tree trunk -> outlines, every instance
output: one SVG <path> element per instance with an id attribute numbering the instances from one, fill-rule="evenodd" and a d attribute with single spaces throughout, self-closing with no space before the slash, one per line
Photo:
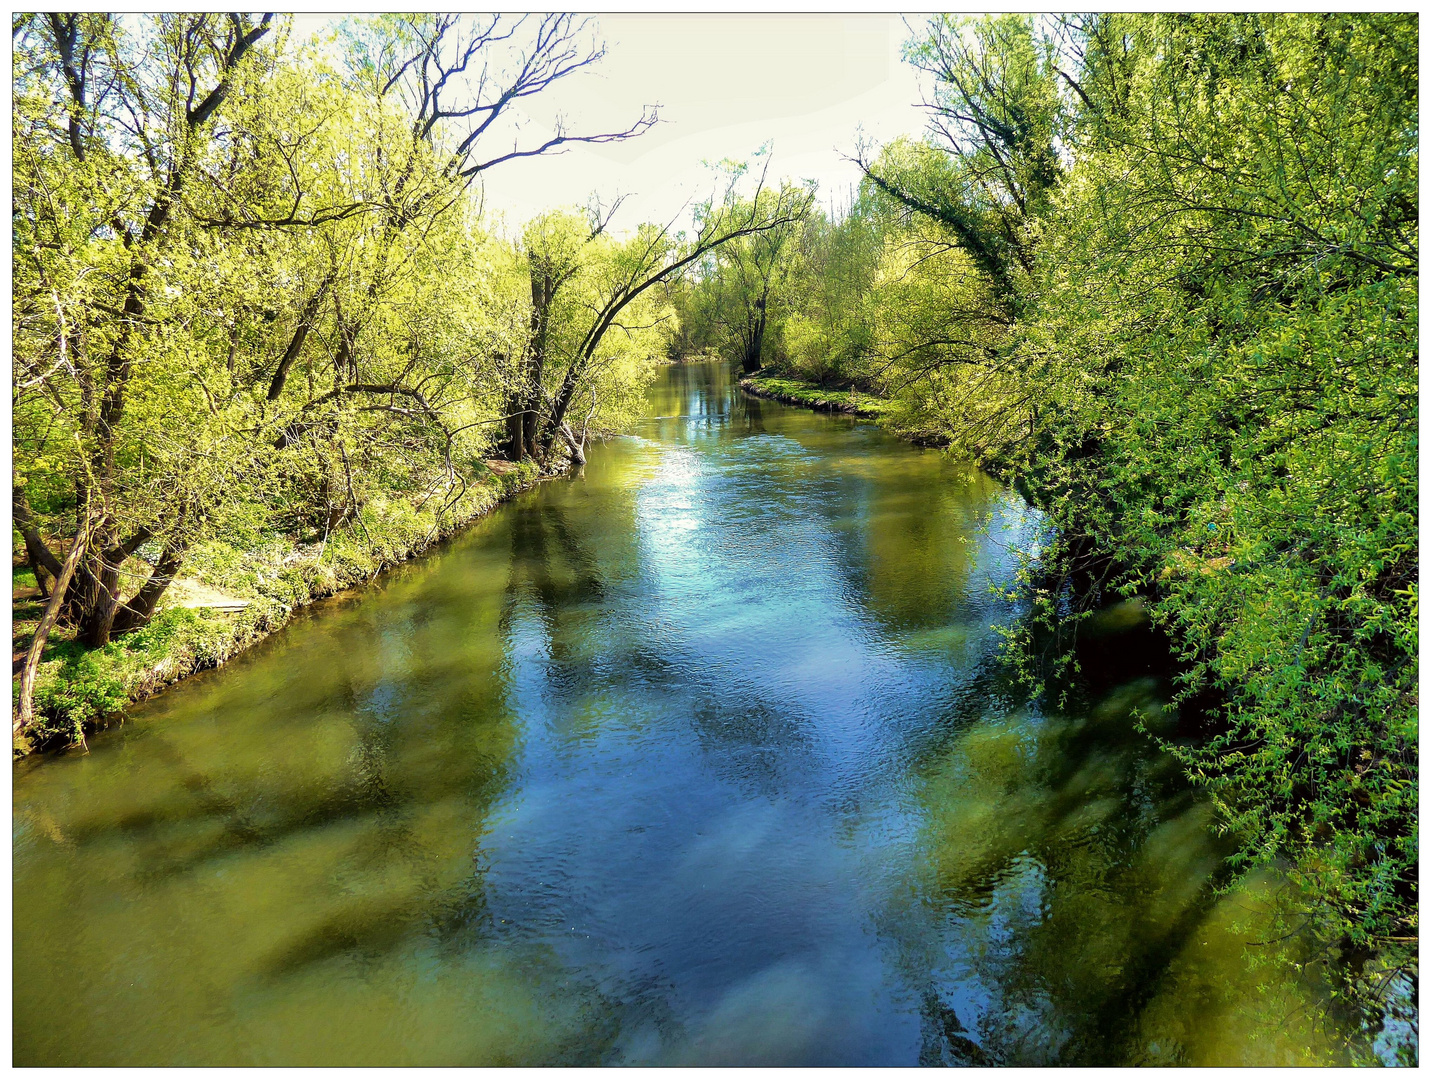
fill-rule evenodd
<path id="1" fill-rule="evenodd" d="M 499 446 L 500 451 L 505 459 L 514 463 L 521 461 L 525 450 L 523 424 L 523 400 L 521 396 L 514 394 L 507 398 L 504 406 L 505 416 L 505 434 Z"/>
<path id="2" fill-rule="evenodd" d="M 111 559 L 109 551 L 96 551 L 93 558 L 97 568 L 90 571 L 95 585 L 87 610 L 81 615 L 77 629 L 77 639 L 94 649 L 108 645 L 112 635 L 113 623 L 119 608 L 119 563 Z"/>
<path id="3" fill-rule="evenodd" d="M 116 529 L 101 512 L 91 532 L 89 549 L 81 560 L 64 601 L 63 618 L 78 625 L 79 639 L 99 647 L 108 643 L 111 623 L 117 610 L 120 572 L 123 562 L 152 537 L 152 530 L 147 527 L 140 528 L 128 540 L 120 542 Z M 81 507 L 89 505 L 87 501 L 81 501 Z"/>
<path id="4" fill-rule="evenodd" d="M 560 430 L 572 453 L 573 464 L 579 468 L 587 464 L 583 446 L 573 433 L 569 424 L 564 421 L 560 426 Z"/>
<path id="5" fill-rule="evenodd" d="M 12 488 L 12 508 L 14 527 L 20 531 L 26 547 L 27 555 L 34 565 L 41 566 L 53 577 L 57 577 L 60 571 L 61 563 L 49 550 L 40 537 L 22 489 Z"/>
<path id="6" fill-rule="evenodd" d="M 14 510 L 13 516 L 16 529 L 20 532 L 25 545 L 27 562 L 34 575 L 42 598 L 47 600 L 52 590 L 46 586 L 45 573 L 52 579 L 59 574 L 60 564 L 45 546 L 31 520 L 27 506 L 23 506 L 23 496 L 16 492 L 13 502 Z"/>
<path id="7" fill-rule="evenodd" d="M 538 449 L 538 429 L 540 417 L 538 397 L 540 390 L 539 382 L 529 394 L 521 419 L 522 425 L 522 437 L 526 455 L 534 458 Z"/>
<path id="8" fill-rule="evenodd" d="M 546 363 L 546 349 L 550 326 L 551 304 L 561 283 L 548 272 L 533 268 L 531 279 L 532 310 L 529 322 L 529 335 L 519 388 L 509 400 L 507 445 L 509 460 L 516 462 L 539 455 L 540 396 Z"/>
<path id="9" fill-rule="evenodd" d="M 568 410 L 589 357 L 582 355 L 574 361 L 564 377 L 553 402 L 552 414 L 548 419 L 545 434 L 541 441 L 539 460 L 545 460 L 550 454 L 553 446 L 563 424 Z"/>
<path id="10" fill-rule="evenodd" d="M 12 737 L 17 736 L 33 722 L 34 685 L 39 662 L 49 634 L 57 621 L 68 585 L 88 545 L 90 522 L 86 517 L 81 523 L 75 535 L 73 544 L 56 578 L 56 582 L 27 654 L 21 675 L 20 697 L 13 725 Z"/>
<path id="11" fill-rule="evenodd" d="M 47 600 L 50 595 L 50 589 L 46 582 L 44 569 L 27 546 L 27 565 L 35 579 L 40 598 Z"/>
<path id="12" fill-rule="evenodd" d="M 271 381 L 267 396 L 269 402 L 277 401 L 282 394 L 288 374 L 293 364 L 301 353 L 311 326 L 332 279 L 331 274 L 323 279 L 314 295 L 309 299 L 300 313 L 298 324 L 282 357 Z"/>
<path id="13" fill-rule="evenodd" d="M 742 371 L 747 374 L 752 374 L 761 367 L 761 356 L 763 349 L 763 339 L 766 326 L 766 302 L 763 296 L 756 302 L 757 316 L 746 344 L 742 361 Z"/>
<path id="14" fill-rule="evenodd" d="M 746 343 L 741 360 L 742 371 L 746 374 L 751 374 L 759 370 L 761 366 L 761 355 L 763 348 L 763 326 L 758 326 L 754 331 L 750 340 Z"/>
<path id="15" fill-rule="evenodd" d="M 99 576 L 102 559 L 101 553 L 96 549 L 91 536 L 90 549 L 83 553 L 72 579 L 64 601 L 63 620 L 80 627 L 95 609 L 102 587 Z"/>
<path id="16" fill-rule="evenodd" d="M 121 634 L 144 626 L 152 619 L 158 600 L 174 579 L 184 558 L 185 547 L 177 542 L 172 542 L 163 552 L 146 582 L 132 598 L 120 607 L 113 620 L 110 635 Z"/>

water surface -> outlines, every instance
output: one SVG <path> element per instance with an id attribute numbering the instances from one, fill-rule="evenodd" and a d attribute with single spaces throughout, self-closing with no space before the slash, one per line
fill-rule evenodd
<path id="1" fill-rule="evenodd" d="M 1308 1021 L 1308 986 L 1257 987 L 1241 956 L 1257 894 L 1217 902 L 1209 886 L 1220 862 L 1207 811 L 1136 725 L 1174 723 L 1160 708 L 1168 690 L 1131 612 L 1111 612 L 1092 651 L 1098 673 L 1063 712 L 1029 706 L 1001 659 L 998 627 L 1020 617 L 998 594 L 1037 523 L 1013 495 L 979 471 L 856 422 L 746 398 L 719 364 L 664 369 L 636 434 L 596 446 L 582 477 L 546 483 L 493 514 L 439 553 L 312 611 L 226 667 L 182 683 L 79 752 L 18 766 L 14 786 L 14 1051 L 16 1064 L 939 1064 L 1292 1063 L 1326 1054 L 1333 1037 Z"/>

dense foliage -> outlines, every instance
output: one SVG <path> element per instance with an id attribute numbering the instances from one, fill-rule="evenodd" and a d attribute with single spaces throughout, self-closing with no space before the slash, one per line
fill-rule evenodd
<path id="1" fill-rule="evenodd" d="M 906 50 L 930 86 L 928 137 L 859 151 L 863 187 L 842 215 L 821 213 L 807 189 L 733 171 L 685 235 L 651 225 L 614 237 L 602 207 L 542 215 L 516 240 L 492 235 L 469 191 L 483 171 L 572 142 L 628 138 L 652 124 L 646 113 L 626 130 L 523 144 L 505 125 L 508 106 L 601 58 L 575 20 L 400 16 L 347 21 L 332 42 L 299 47 L 272 17 L 58 15 L 19 17 L 14 33 L 13 498 L 18 548 L 55 601 L 42 606 L 18 692 L 17 725 L 81 724 L 123 697 L 107 663 L 137 640 L 170 641 L 159 601 L 185 567 L 295 596 L 399 556 L 471 511 L 499 456 L 533 473 L 581 461 L 587 436 L 625 421 L 658 354 L 715 353 L 837 390 L 876 393 L 885 423 L 950 446 L 1004 476 L 1044 512 L 1051 529 L 1021 588 L 1042 615 L 1067 622 L 1115 598 L 1142 594 L 1183 658 L 1183 699 L 1206 710 L 1208 730 L 1169 747 L 1213 794 L 1243 867 L 1288 867 L 1298 915 L 1352 960 L 1413 946 L 1417 927 L 1417 23 L 1414 14 L 1264 14 L 935 17 Z"/>
<path id="2" fill-rule="evenodd" d="M 44 598 L 17 690 L 16 731 L 105 712 L 112 699 L 43 651 L 52 631 L 97 651 L 153 622 L 171 583 L 189 567 L 213 579 L 235 552 L 251 558 L 247 584 L 281 577 L 300 563 L 309 585 L 353 576 L 328 565 L 350 547 L 353 565 L 378 568 L 487 505 L 494 456 L 553 472 L 582 461 L 587 437 L 625 422 L 664 347 L 665 283 L 721 247 L 789 228 L 806 196 L 788 185 L 741 199 L 737 173 L 697 211 L 690 235 L 650 225 L 613 237 L 603 208 L 549 214 L 509 241 L 485 226 L 472 184 L 488 169 L 572 144 L 639 136 L 656 118 L 646 111 L 626 130 L 528 141 L 509 117 L 512 106 L 600 59 L 603 49 L 574 17 L 387 16 L 345 20 L 329 42 L 295 43 L 274 16 L 57 14 L 20 17 L 14 27 L 13 393 L 15 529 Z"/>
<path id="3" fill-rule="evenodd" d="M 1225 699 L 1224 728 L 1207 743 L 1178 750 L 1196 775 L 1208 780 L 1251 862 L 1289 857 L 1333 930 L 1358 951 L 1413 936 L 1416 927 L 1417 231 L 1416 31 L 1413 19 L 1351 17 L 1136 19 L 1101 32 L 1122 38 L 1116 57 L 1096 61 L 1086 91 L 1109 106 L 1089 128 L 1050 222 L 1040 318 L 1018 346 L 1035 400 L 1048 402 L 1032 439 L 1003 452 L 1054 514 L 1112 557 L 1106 587 L 1152 591 L 1185 661 L 1187 688 L 1215 687 Z"/>
<path id="4" fill-rule="evenodd" d="M 1022 589 L 1044 615 L 1066 621 L 1120 596 L 1145 595 L 1183 660 L 1183 699 L 1210 714 L 1204 737 L 1169 744 L 1194 777 L 1211 787 L 1225 826 L 1241 843 L 1236 865 L 1283 864 L 1300 886 L 1290 912 L 1354 960 L 1414 943 L 1417 924 L 1417 27 L 1414 15 L 1111 15 L 1068 18 L 935 19 L 907 51 L 932 85 L 930 136 L 860 156 L 866 177 L 860 200 L 842 221 L 808 220 L 785 289 L 796 298 L 765 361 L 810 382 L 875 390 L 892 398 L 885 415 L 907 431 L 941 436 L 1011 481 L 1046 514 L 1052 530 Z"/>

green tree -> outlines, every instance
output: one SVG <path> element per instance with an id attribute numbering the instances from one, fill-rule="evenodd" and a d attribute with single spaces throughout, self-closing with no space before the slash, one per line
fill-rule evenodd
<path id="1" fill-rule="evenodd" d="M 740 244 L 758 243 L 769 235 L 786 235 L 808 211 L 809 192 L 787 183 L 769 190 L 762 175 L 753 198 L 742 197 L 737 190 L 744 171 L 736 169 L 727 176 L 725 187 L 695 210 L 692 232 L 688 235 L 668 225 L 642 225 L 630 237 L 617 241 L 606 234 L 600 213 L 585 223 L 553 215 L 539 220 L 527 231 L 526 260 L 533 298 L 524 370 L 508 414 L 523 416 L 521 450 L 509 427 L 508 453 L 545 461 L 560 439 L 578 461 L 585 459 L 582 441 L 572 432 L 568 417 L 575 401 L 599 380 L 602 372 L 624 351 L 611 345 L 613 330 L 629 337 L 640 329 L 650 329 L 666 318 L 656 313 L 664 293 L 658 287 Z M 558 303 L 568 303 L 564 333 L 554 333 Z M 573 307 L 569 302 L 573 289 L 585 290 L 583 298 Z M 536 440 L 525 433 L 530 423 Z"/>
<path id="2" fill-rule="evenodd" d="M 69 622 L 92 648 L 147 622 L 193 546 L 243 523 L 332 530 L 357 517 L 376 490 L 406 490 L 440 516 L 466 490 L 468 462 L 481 456 L 502 416 L 503 362 L 520 341 L 517 303 L 468 191 L 485 169 L 580 142 L 606 142 L 637 135 L 655 121 L 650 110 L 623 131 L 585 135 L 565 130 L 531 144 L 508 141 L 510 109 L 603 55 L 587 24 L 565 15 L 526 19 L 405 16 L 350 22 L 338 35 L 342 59 L 335 68 L 313 51 L 288 55 L 282 20 L 196 14 L 135 19 L 60 15 L 25 17 L 16 23 L 15 379 L 14 519 L 41 582 L 64 572 L 53 538 L 74 534 L 85 546 L 36 638 L 36 654 L 56 621 Z M 22 704 L 33 701 L 34 665 L 22 675 Z"/>
<path id="3" fill-rule="evenodd" d="M 16 461 L 33 464 L 39 488 L 73 484 L 76 516 L 95 523 L 84 535 L 86 546 L 63 602 L 89 645 L 107 643 L 119 612 L 121 563 L 152 538 L 165 544 L 150 580 L 139 588 L 142 601 L 163 587 L 186 543 L 187 499 L 143 498 L 170 480 L 148 472 L 142 428 L 152 415 L 137 383 L 172 356 L 152 356 L 158 333 L 185 299 L 173 273 L 188 235 L 182 201 L 206 157 L 220 146 L 214 117 L 231 97 L 249 92 L 274 60 L 258 46 L 271 29 L 271 15 L 254 24 L 239 16 L 166 16 L 141 29 L 126 28 L 111 16 L 54 15 L 23 20 L 17 50 L 15 259 Z M 59 562 L 40 537 L 24 483 L 14 485 L 15 516 L 30 551 L 58 578 Z M 121 621 L 121 629 L 143 616 L 142 605 Z"/>
<path id="4" fill-rule="evenodd" d="M 871 209 L 869 199 L 862 196 L 841 219 L 832 220 L 813 208 L 799 234 L 799 254 L 787 292 L 790 297 L 784 317 L 783 342 L 793 373 L 823 383 L 837 382 L 882 387 L 875 362 L 873 305 L 870 295 L 876 279 L 888 225 Z"/>
<path id="5" fill-rule="evenodd" d="M 1286 864 L 1298 892 L 1299 917 L 1341 950 L 1352 976 L 1369 954 L 1395 952 L 1416 930 L 1417 296 L 1417 40 L 1414 19 L 1395 15 L 1102 15 L 1052 20 L 934 21 L 909 56 L 935 78 L 932 140 L 863 157 L 869 184 L 901 208 L 927 254 L 888 262 L 880 314 L 885 355 L 924 358 L 898 393 L 953 442 L 1009 477 L 1055 527 L 1024 589 L 1049 618 L 1135 592 L 1146 594 L 1184 659 L 1184 700 L 1217 701 L 1208 739 L 1170 747 L 1214 793 L 1224 826 L 1242 841 L 1238 865 Z"/>
<path id="6" fill-rule="evenodd" d="M 799 235 L 813 203 L 813 188 L 796 194 L 793 189 L 767 190 L 763 177 L 750 198 L 735 198 L 728 210 L 738 216 L 779 218 L 779 224 L 748 232 L 722 245 L 712 264 L 710 277 L 714 290 L 709 299 L 709 316 L 718 328 L 721 351 L 735 359 L 748 374 L 758 369 L 767 355 L 772 329 L 778 326 L 788 301 L 786 290 L 799 257 Z M 738 179 L 748 166 L 743 164 L 732 171 L 732 179 Z"/>
<path id="7" fill-rule="evenodd" d="M 1177 748 L 1195 774 L 1211 784 L 1249 864 L 1291 857 L 1319 929 L 1355 952 L 1405 937 L 1415 925 L 1416 389 L 1416 35 L 1412 20 L 1393 16 L 1210 16 L 1131 19 L 1119 27 L 1128 50 L 1116 100 L 1091 123 L 1048 244 L 1046 303 L 1025 347 L 1047 357 L 1037 384 L 1053 407 L 1026 472 L 1060 524 L 1114 557 L 1110 585 L 1150 590 L 1187 663 L 1187 690 L 1214 689 L 1225 697 L 1224 730 L 1204 746 Z"/>

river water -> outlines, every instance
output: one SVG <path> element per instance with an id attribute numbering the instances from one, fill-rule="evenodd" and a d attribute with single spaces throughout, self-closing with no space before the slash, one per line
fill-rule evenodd
<path id="1" fill-rule="evenodd" d="M 18 765 L 14 784 L 14 1051 L 16 1064 L 1243 1064 L 1322 1060 L 1336 1040 L 1315 1017 L 1319 988 L 1248 971 L 1242 952 L 1259 916 L 1257 890 L 1219 900 L 1211 887 L 1221 857 L 1206 808 L 1136 725 L 1173 725 L 1160 706 L 1168 691 L 1135 608 L 1106 613 L 1089 649 L 1091 674 L 1061 711 L 1029 706 L 1001 657 L 999 627 L 1020 616 L 999 593 L 1038 524 L 1014 495 L 980 472 L 858 422 L 746 398 L 720 364 L 663 369 L 636 434 L 597 445 L 582 477 L 548 482 L 497 511 L 438 553 L 313 610 L 227 666 L 174 687 L 80 751 Z"/>

